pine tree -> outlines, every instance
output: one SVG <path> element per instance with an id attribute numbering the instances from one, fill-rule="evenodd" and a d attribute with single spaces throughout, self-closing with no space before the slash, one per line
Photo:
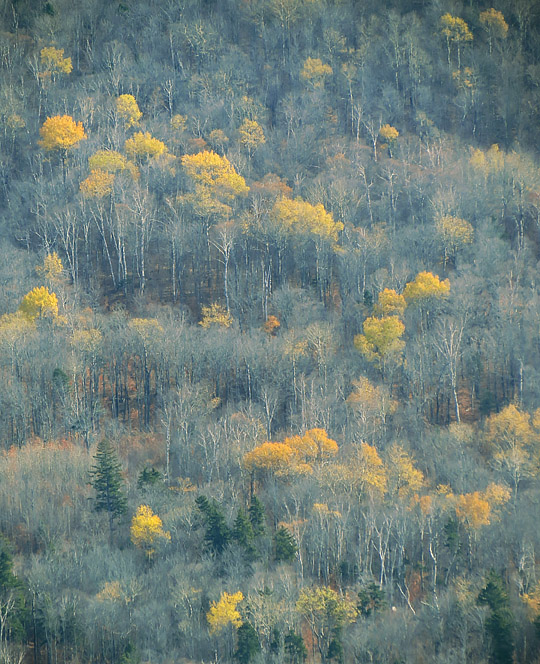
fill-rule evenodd
<path id="1" fill-rule="evenodd" d="M 121 466 L 115 453 L 108 441 L 102 440 L 98 445 L 95 457 L 95 464 L 90 472 L 92 479 L 91 483 L 97 494 L 95 507 L 96 511 L 107 511 L 109 518 L 109 526 L 112 533 L 114 519 L 119 517 L 126 512 L 127 506 L 127 501 L 123 489 L 124 482 L 121 473 Z"/>
<path id="2" fill-rule="evenodd" d="M 206 529 L 205 536 L 205 541 L 213 553 L 221 554 L 227 546 L 231 538 L 231 532 L 227 524 L 224 516 L 215 498 L 210 501 L 204 496 L 200 496 L 195 500 L 198 509 L 202 512 Z"/>
<path id="3" fill-rule="evenodd" d="M 257 537 L 264 535 L 265 531 L 265 510 L 263 504 L 254 494 L 251 499 L 249 510 L 249 518 L 254 536 Z"/>
<path id="4" fill-rule="evenodd" d="M 258 555 L 253 543 L 254 537 L 253 529 L 250 520 L 243 509 L 239 508 L 233 527 L 232 534 L 233 539 L 244 549 L 246 557 L 249 561 L 253 561 L 257 559 Z"/>
<path id="5" fill-rule="evenodd" d="M 235 659 L 242 664 L 249 664 L 255 655 L 261 651 L 261 647 L 257 633 L 251 624 L 247 621 L 242 623 L 238 629 L 237 638 L 237 648 L 234 654 Z"/>
<path id="6" fill-rule="evenodd" d="M 491 639 L 491 654 L 490 661 L 494 664 L 509 664 L 513 663 L 514 643 L 513 635 L 514 619 L 510 607 L 508 595 L 504 588 L 502 578 L 493 570 L 487 575 L 486 585 L 478 595 L 478 604 L 486 604 L 492 611 L 485 624 L 486 630 Z"/>
<path id="7" fill-rule="evenodd" d="M 284 527 L 280 527 L 276 532 L 273 539 L 274 541 L 274 559 L 278 562 L 291 562 L 295 559 L 298 548 L 294 536 Z"/>

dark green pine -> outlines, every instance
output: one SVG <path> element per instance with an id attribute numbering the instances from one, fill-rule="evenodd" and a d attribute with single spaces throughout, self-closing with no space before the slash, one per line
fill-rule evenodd
<path id="1" fill-rule="evenodd" d="M 98 445 L 94 459 L 95 463 L 90 472 L 92 485 L 96 492 L 95 511 L 106 511 L 109 517 L 110 530 L 112 531 L 113 521 L 127 511 L 127 501 L 123 490 L 124 482 L 122 477 L 121 466 L 116 454 L 108 441 L 102 440 Z"/>
<path id="2" fill-rule="evenodd" d="M 274 559 L 278 562 L 291 562 L 295 559 L 298 548 L 294 536 L 284 527 L 280 527 L 276 532 L 273 539 L 274 541 Z"/>
<path id="3" fill-rule="evenodd" d="M 237 648 L 234 654 L 235 659 L 242 664 L 249 664 L 253 659 L 261 650 L 259 639 L 257 633 L 251 624 L 246 621 L 238 628 L 237 637 Z"/>
<path id="4" fill-rule="evenodd" d="M 253 494 L 249 508 L 249 517 L 253 533 L 255 537 L 264 535 L 265 531 L 265 510 L 263 505 L 259 499 Z"/>

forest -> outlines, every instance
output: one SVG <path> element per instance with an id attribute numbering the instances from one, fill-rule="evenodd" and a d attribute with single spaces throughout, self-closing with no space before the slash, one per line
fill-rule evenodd
<path id="1" fill-rule="evenodd" d="M 0 0 L 0 664 L 539 664 L 540 656 L 540 184 L 540 6 L 532 0 Z"/>

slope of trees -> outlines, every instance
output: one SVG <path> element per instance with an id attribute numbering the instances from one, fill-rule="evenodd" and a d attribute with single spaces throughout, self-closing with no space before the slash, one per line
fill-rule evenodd
<path id="1" fill-rule="evenodd" d="M 540 465 L 540 301 L 538 290 L 540 207 L 540 18 L 534 0 L 468 3 L 331 0 L 93 0 L 89 2 L 6 0 L 0 7 L 0 545 L 0 660 L 7 662 L 211 662 L 536 662 L 540 645 L 539 537 L 536 519 Z"/>

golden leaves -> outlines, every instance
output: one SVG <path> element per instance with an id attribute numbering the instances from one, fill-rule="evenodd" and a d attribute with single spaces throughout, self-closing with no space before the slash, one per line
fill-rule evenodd
<path id="1" fill-rule="evenodd" d="M 334 221 L 332 213 L 327 212 L 322 204 L 313 205 L 299 197 L 294 199 L 282 198 L 275 202 L 271 215 L 273 219 L 293 233 L 309 233 L 329 241 L 337 242 L 339 233 L 344 227 L 343 223 Z"/>
<path id="2" fill-rule="evenodd" d="M 64 49 L 58 49 L 52 46 L 43 48 L 40 53 L 40 60 L 41 64 L 45 69 L 42 74 L 43 77 L 47 77 L 54 76 L 59 73 L 64 74 L 69 74 L 73 70 L 71 57 L 64 58 Z"/>
<path id="3" fill-rule="evenodd" d="M 463 42 L 472 41 L 473 36 L 466 22 L 462 19 L 458 17 L 453 17 L 451 14 L 447 13 L 442 16 L 440 22 L 442 27 L 441 32 L 449 41 L 456 42 Z"/>
<path id="4" fill-rule="evenodd" d="M 209 306 L 202 306 L 202 319 L 199 323 L 200 326 L 206 329 L 215 326 L 226 328 L 230 327 L 233 323 L 233 319 L 224 306 L 217 303 L 214 303 Z"/>
<path id="5" fill-rule="evenodd" d="M 132 159 L 154 158 L 167 152 L 168 151 L 166 145 L 161 141 L 155 138 L 148 132 L 136 132 L 130 139 L 125 140 L 124 148 L 128 156 Z"/>
<path id="6" fill-rule="evenodd" d="M 155 546 L 159 543 L 170 541 L 171 537 L 169 531 L 164 531 L 161 518 L 154 513 L 148 505 L 140 505 L 132 519 L 130 531 L 132 543 L 138 548 L 142 549 L 148 557 L 151 557 L 155 551 Z"/>
<path id="7" fill-rule="evenodd" d="M 127 94 L 122 94 L 116 100 L 116 109 L 118 116 L 124 121 L 125 129 L 139 125 L 139 120 L 143 116 L 133 95 Z"/>
<path id="8" fill-rule="evenodd" d="M 423 271 L 417 275 L 413 281 L 406 284 L 403 294 L 408 304 L 418 303 L 431 298 L 440 298 L 449 294 L 450 290 L 450 283 L 448 279 L 441 281 L 437 275 L 433 275 L 431 272 Z"/>
<path id="9" fill-rule="evenodd" d="M 369 361 L 379 366 L 388 360 L 392 360 L 397 363 L 401 363 L 401 353 L 405 345 L 401 338 L 405 330 L 404 324 L 395 316 L 386 316 L 381 318 L 373 317 L 369 317 L 364 321 L 363 330 L 363 334 L 356 335 L 354 338 L 354 345 L 365 357 Z"/>
<path id="10" fill-rule="evenodd" d="M 56 294 L 48 291 L 50 290 L 46 286 L 41 287 L 37 287 L 24 296 L 18 309 L 28 320 L 33 321 L 37 318 L 48 317 L 56 318 L 58 314 L 58 300 Z"/>
<path id="11" fill-rule="evenodd" d="M 115 176 L 113 173 L 109 173 L 100 169 L 96 169 L 91 171 L 90 175 L 80 183 L 80 190 L 83 195 L 88 198 L 102 198 L 112 193 Z"/>
<path id="12" fill-rule="evenodd" d="M 332 74 L 333 72 L 332 68 L 328 65 L 323 63 L 321 59 L 308 57 L 305 61 L 302 69 L 300 73 L 300 77 L 310 84 L 314 88 L 319 88 L 323 87 L 326 77 Z"/>
<path id="13" fill-rule="evenodd" d="M 242 624 L 242 619 L 236 607 L 244 599 L 243 592 L 239 591 L 233 594 L 223 592 L 218 602 L 212 602 L 209 610 L 206 616 L 210 629 L 210 634 L 220 633 L 227 625 L 231 624 L 238 629 Z"/>
<path id="14" fill-rule="evenodd" d="M 70 115 L 48 117 L 40 129 L 41 140 L 38 142 L 41 147 L 47 151 L 68 150 L 76 145 L 77 143 L 86 138 L 84 128 L 81 122 L 75 122 Z"/>

